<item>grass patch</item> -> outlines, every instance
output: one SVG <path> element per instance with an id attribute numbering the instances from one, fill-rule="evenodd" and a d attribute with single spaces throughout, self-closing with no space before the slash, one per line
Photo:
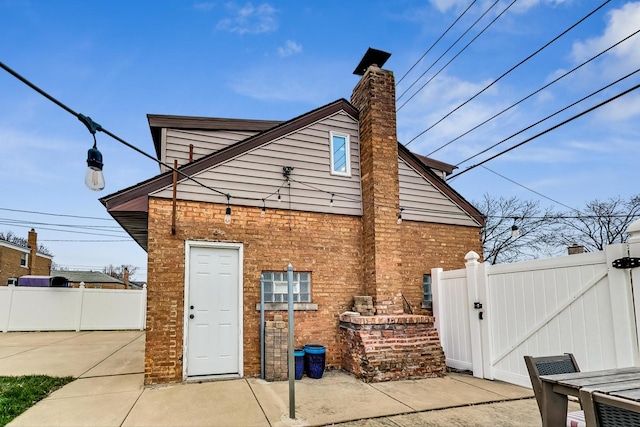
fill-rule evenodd
<path id="1" fill-rule="evenodd" d="M 0 427 L 4 426 L 39 401 L 46 397 L 52 392 L 75 379 L 72 377 L 52 377 L 41 375 L 30 375 L 28 376 L 0 376 Z"/>

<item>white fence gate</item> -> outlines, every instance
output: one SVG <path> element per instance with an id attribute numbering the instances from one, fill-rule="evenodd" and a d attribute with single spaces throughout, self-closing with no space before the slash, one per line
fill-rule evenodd
<path id="1" fill-rule="evenodd" d="M 131 290 L 76 288 L 48 288 L 5 286 L 0 286 L 0 328 L 1 332 L 16 331 L 107 330 L 144 330 L 146 326 L 146 284 L 143 290 Z"/>
<path id="2" fill-rule="evenodd" d="M 637 315 L 640 311 L 640 269 L 620 269 L 611 267 L 614 260 L 626 257 L 640 257 L 640 221 L 628 229 L 632 234 L 628 244 L 609 245 L 604 252 L 573 255 L 550 259 L 499 265 L 486 265 L 478 262 L 478 255 L 473 252 L 467 254 L 466 269 L 451 271 L 432 269 L 434 312 L 448 366 L 459 369 L 472 370 L 475 377 L 501 380 L 524 386 L 530 386 L 530 381 L 523 359 L 524 355 L 542 356 L 570 352 L 574 354 L 582 371 L 640 365 L 640 359 Z"/>

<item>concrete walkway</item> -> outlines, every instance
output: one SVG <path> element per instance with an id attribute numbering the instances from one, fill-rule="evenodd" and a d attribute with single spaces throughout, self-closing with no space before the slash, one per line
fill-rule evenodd
<path id="1" fill-rule="evenodd" d="M 253 426 L 332 425 L 382 427 L 417 426 L 540 426 L 541 420 L 532 390 L 496 381 L 488 381 L 461 374 L 449 374 L 444 378 L 367 384 L 344 372 L 328 371 L 321 380 L 305 378 L 296 382 L 296 421 L 288 418 L 288 382 L 268 382 L 253 378 L 144 388 L 143 383 L 144 332 L 136 331 L 112 332 L 56 332 L 10 333 L 0 334 L 0 375 L 45 374 L 55 376 L 71 375 L 78 378 L 39 403 L 13 421 L 9 426 L 204 426 Z"/>

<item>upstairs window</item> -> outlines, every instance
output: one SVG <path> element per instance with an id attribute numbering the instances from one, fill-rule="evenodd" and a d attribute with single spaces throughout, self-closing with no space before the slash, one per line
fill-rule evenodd
<path id="1" fill-rule="evenodd" d="M 287 272 L 278 272 L 272 271 L 263 273 L 264 281 L 264 300 L 268 303 L 277 303 L 288 302 L 288 293 Z M 311 302 L 310 285 L 310 272 L 293 272 L 293 298 L 294 302 Z"/>
<path id="2" fill-rule="evenodd" d="M 343 134 L 331 132 L 330 133 L 331 170 L 331 174 L 346 176 L 351 176 L 350 165 L 350 138 L 348 134 Z"/>
<path id="3" fill-rule="evenodd" d="M 20 266 L 23 267 L 27 267 L 28 265 L 28 254 L 24 253 L 21 253 Z"/>

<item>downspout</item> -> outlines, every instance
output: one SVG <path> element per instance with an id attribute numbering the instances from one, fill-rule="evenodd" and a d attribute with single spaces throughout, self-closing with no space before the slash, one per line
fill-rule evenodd
<path id="1" fill-rule="evenodd" d="M 265 275 L 261 274 L 260 285 L 260 347 L 261 379 L 265 380 L 265 364 L 264 360 L 265 352 L 265 325 L 264 302 L 264 276 Z"/>

